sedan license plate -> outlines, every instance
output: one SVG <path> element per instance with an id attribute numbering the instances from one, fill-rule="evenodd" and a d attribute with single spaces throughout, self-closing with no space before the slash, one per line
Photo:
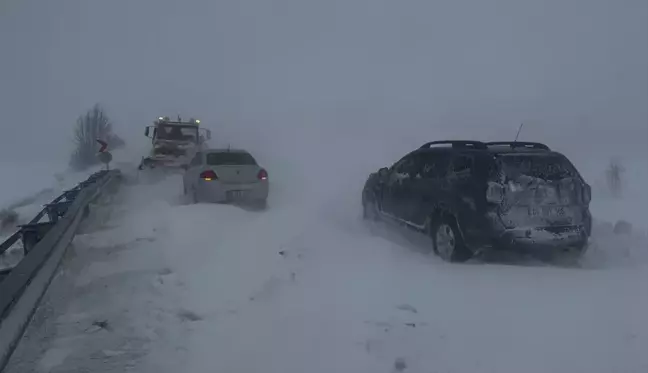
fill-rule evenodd
<path id="1" fill-rule="evenodd" d="M 227 191 L 226 194 L 228 199 L 233 200 L 241 199 L 245 197 L 247 191 L 241 190 L 233 190 L 231 191 Z"/>
<path id="2" fill-rule="evenodd" d="M 566 214 L 563 206 L 540 206 L 538 207 L 529 207 L 529 215 L 535 217 L 553 218 L 562 217 Z"/>

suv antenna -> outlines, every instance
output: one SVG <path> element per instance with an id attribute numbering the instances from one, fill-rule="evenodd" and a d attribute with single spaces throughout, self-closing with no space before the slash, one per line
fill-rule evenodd
<path id="1" fill-rule="evenodd" d="M 517 142 L 519 136 L 522 128 L 524 124 L 525 123 L 521 123 L 518 129 L 514 142 Z"/>

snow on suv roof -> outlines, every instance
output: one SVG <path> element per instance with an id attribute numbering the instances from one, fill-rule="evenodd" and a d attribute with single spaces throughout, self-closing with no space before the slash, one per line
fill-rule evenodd
<path id="1" fill-rule="evenodd" d="M 485 142 L 470 140 L 442 140 L 429 142 L 423 145 L 417 150 L 422 151 L 446 151 L 450 150 L 465 151 L 487 151 L 493 153 L 525 153 L 552 154 L 557 153 L 550 149 L 547 145 L 538 142 L 508 141 Z"/>

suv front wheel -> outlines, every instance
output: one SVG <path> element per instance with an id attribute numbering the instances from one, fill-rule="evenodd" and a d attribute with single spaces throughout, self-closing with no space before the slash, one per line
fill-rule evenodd
<path id="1" fill-rule="evenodd" d="M 450 262 L 464 262 L 472 257 L 472 253 L 466 246 L 454 220 L 446 217 L 444 217 L 431 225 L 430 233 L 435 253 L 444 260 Z"/>

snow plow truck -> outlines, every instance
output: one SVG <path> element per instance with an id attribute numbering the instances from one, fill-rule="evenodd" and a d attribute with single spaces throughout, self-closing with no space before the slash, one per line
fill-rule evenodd
<path id="1" fill-rule="evenodd" d="M 158 168 L 161 169 L 175 169 L 180 170 L 184 165 L 188 165 L 194 154 L 207 146 L 206 141 L 211 139 L 211 131 L 200 127 L 200 120 L 192 119 L 183 122 L 179 116 L 176 121 L 172 121 L 167 117 L 159 117 L 152 126 L 147 126 L 144 135 L 152 139 L 152 147 L 148 157 L 143 157 L 138 170 Z"/>

